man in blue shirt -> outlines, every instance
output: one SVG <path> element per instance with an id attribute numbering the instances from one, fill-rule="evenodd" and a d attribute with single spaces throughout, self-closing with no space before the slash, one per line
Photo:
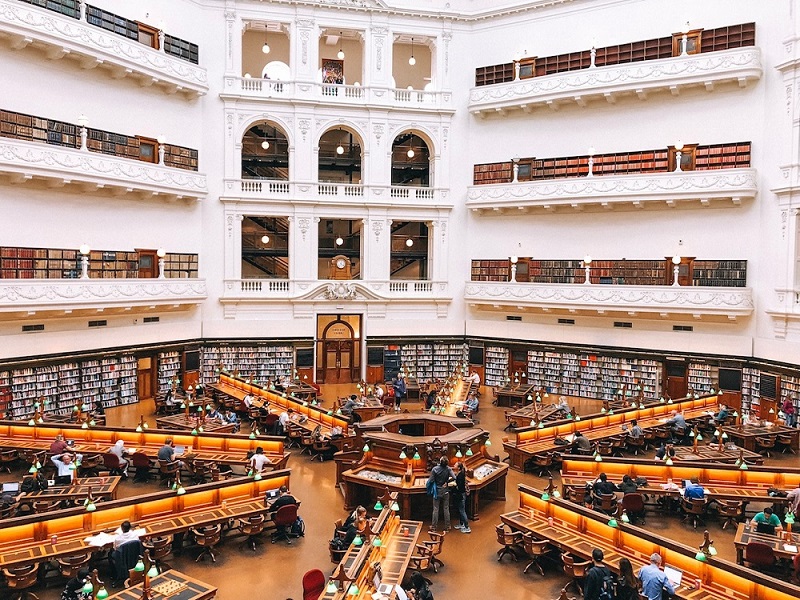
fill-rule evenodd
<path id="1" fill-rule="evenodd" d="M 661 556 L 657 553 L 653 553 L 650 558 L 650 564 L 641 568 L 639 572 L 638 577 L 642 585 L 641 593 L 649 600 L 661 600 L 662 596 L 662 590 L 666 590 L 668 594 L 675 595 L 675 589 L 664 573 L 660 568 L 661 562 Z"/>
<path id="2" fill-rule="evenodd" d="M 704 499 L 704 488 L 700 485 L 697 477 L 691 477 L 690 484 L 686 486 L 684 493 L 684 497 L 687 499 Z"/>

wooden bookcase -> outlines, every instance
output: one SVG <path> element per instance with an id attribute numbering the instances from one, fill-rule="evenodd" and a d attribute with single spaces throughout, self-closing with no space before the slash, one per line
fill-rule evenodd
<path id="1" fill-rule="evenodd" d="M 472 267 L 471 269 L 472 281 L 510 281 L 510 259 L 503 260 L 472 260 Z"/>
<path id="2" fill-rule="evenodd" d="M 199 64 L 199 49 L 198 45 L 167 34 L 164 35 L 164 52 L 168 54 L 195 64 Z"/>
<path id="3" fill-rule="evenodd" d="M 513 62 L 496 65 L 476 68 L 475 85 L 478 86 L 491 85 L 513 81 L 515 76 L 515 67 Z"/>
<path id="4" fill-rule="evenodd" d="M 80 15 L 79 0 L 20 0 L 23 2 L 49 10 L 72 18 L 79 19 Z"/>
<path id="5" fill-rule="evenodd" d="M 692 264 L 692 286 L 701 286 L 742 287 L 746 287 L 747 277 L 747 260 L 694 260 Z"/>
<path id="6" fill-rule="evenodd" d="M 710 30 L 704 30 L 702 34 L 700 53 L 719 51 L 734 48 L 751 46 L 755 46 L 755 33 L 756 27 L 754 22 L 717 28 Z"/>
<path id="7" fill-rule="evenodd" d="M 238 371 L 242 377 L 251 377 L 262 383 L 269 379 L 273 381 L 282 376 L 293 376 L 295 351 L 292 345 L 233 345 L 222 344 L 203 346 L 200 350 L 200 380 L 205 384 L 215 383 L 220 378 L 217 369 L 223 368 L 229 372 Z"/>

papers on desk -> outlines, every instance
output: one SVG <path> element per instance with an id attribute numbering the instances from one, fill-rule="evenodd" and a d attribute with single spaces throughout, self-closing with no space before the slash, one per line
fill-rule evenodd
<path id="1" fill-rule="evenodd" d="M 798 552 L 798 548 L 796 545 L 788 544 L 783 544 L 783 546 L 785 551 L 794 553 Z"/>
<path id="2" fill-rule="evenodd" d="M 114 540 L 114 536 L 103 532 L 101 532 L 93 536 L 90 536 L 84 539 L 84 543 L 85 542 L 92 546 L 99 547 L 103 547 L 107 545 L 112 544 Z"/>
<path id="3" fill-rule="evenodd" d="M 570 434 L 562 437 L 569 443 L 573 443 L 575 436 L 574 434 Z"/>
<path id="4" fill-rule="evenodd" d="M 140 529 L 134 529 L 133 534 L 140 538 L 145 536 L 147 535 L 147 531 L 143 528 L 138 528 Z"/>
<path id="5" fill-rule="evenodd" d="M 681 489 L 677 484 L 673 483 L 663 483 L 665 484 L 661 484 L 662 489 L 672 491 L 676 491 Z"/>

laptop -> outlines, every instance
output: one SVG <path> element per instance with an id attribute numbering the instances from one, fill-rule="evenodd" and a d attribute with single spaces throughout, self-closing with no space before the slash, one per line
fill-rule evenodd
<path id="1" fill-rule="evenodd" d="M 56 476 L 54 479 L 55 485 L 62 486 L 70 485 L 72 482 L 72 475 L 66 475 L 64 476 Z"/>
<path id="2" fill-rule="evenodd" d="M 682 483 L 683 487 L 686 488 L 690 485 L 691 485 L 691 480 L 687 479 L 684 479 Z"/>
<path id="3" fill-rule="evenodd" d="M 66 442 L 67 446 L 71 448 L 74 446 L 75 442 L 75 440 L 67 440 Z"/>
<path id="4" fill-rule="evenodd" d="M 175 446 L 174 447 L 174 454 L 176 455 L 180 455 L 184 454 L 185 450 L 185 446 L 181 445 L 177 445 Z"/>
<path id="5" fill-rule="evenodd" d="M 2 493 L 12 493 L 14 494 L 19 492 L 20 486 L 21 485 L 17 482 L 2 483 Z"/>
<path id="6" fill-rule="evenodd" d="M 280 489 L 271 489 L 266 492 L 266 499 L 268 500 L 272 500 L 278 497 L 280 493 Z"/>
<path id="7" fill-rule="evenodd" d="M 664 565 L 664 573 L 668 580 L 676 590 L 680 586 L 682 579 L 683 572 L 668 565 Z"/>
<path id="8" fill-rule="evenodd" d="M 756 527 L 756 531 L 759 533 L 775 535 L 776 526 L 768 523 L 757 523 Z"/>

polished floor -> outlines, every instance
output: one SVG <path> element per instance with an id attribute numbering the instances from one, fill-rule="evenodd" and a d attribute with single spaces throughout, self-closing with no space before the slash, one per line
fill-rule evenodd
<path id="1" fill-rule="evenodd" d="M 231 538 L 220 545 L 217 562 L 194 562 L 200 551 L 189 546 L 182 556 L 168 559 L 172 567 L 219 587 L 219 600 L 240 600 L 246 597 L 272 599 L 302 598 L 301 578 L 307 570 L 317 568 L 328 574 L 332 570 L 327 547 L 333 531 L 333 521 L 345 515 L 341 494 L 334 484 L 335 468 L 333 461 L 322 463 L 295 454 L 290 459 L 292 493 L 302 501 L 300 513 L 306 523 L 306 536 L 293 541 L 290 546 L 283 543 L 271 544 L 267 537 L 254 552 L 241 544 L 241 538 Z M 446 537 L 442 557 L 445 565 L 438 574 L 429 575 L 434 583 L 432 590 L 437 600 L 472 600 L 490 596 L 507 600 L 538 599 L 555 600 L 566 581 L 555 565 L 546 570 L 544 578 L 533 570 L 523 575 L 524 562 L 516 563 L 507 558 L 498 564 L 496 554 L 498 547 L 494 527 L 501 513 L 512 510 L 518 506 L 517 485 L 522 482 L 541 487 L 543 480 L 531 475 L 509 471 L 505 502 L 495 501 L 482 507 L 479 521 L 472 524 L 472 534 L 465 534 L 453 529 Z M 648 516 L 646 528 L 694 547 L 702 541 L 702 529 L 694 530 L 676 517 L 653 514 Z M 481 404 L 479 426 L 491 432 L 495 451 L 503 455 L 501 441 L 505 424 L 503 409 L 494 408 L 488 401 Z M 141 404 L 108 411 L 108 424 L 114 426 L 134 426 L 142 412 L 153 425 L 152 405 Z M 707 525 L 721 557 L 734 561 L 733 530 L 723 531 L 719 522 L 710 519 Z M 129 480 L 121 485 L 120 496 L 138 495 L 157 489 L 155 483 L 135 484 Z M 41 600 L 57 600 L 64 584 L 54 583 L 46 589 L 36 591 Z M 782 455 L 769 460 L 767 464 L 800 466 L 798 456 Z M 323 397 L 330 401 L 338 395 L 349 393 L 349 387 L 329 386 L 323 389 Z M 599 403 L 584 400 L 578 408 L 579 412 L 587 414 L 598 409 Z M 418 515 L 429 522 L 430 514 Z M 22 471 L 12 474 L 18 480 Z"/>

